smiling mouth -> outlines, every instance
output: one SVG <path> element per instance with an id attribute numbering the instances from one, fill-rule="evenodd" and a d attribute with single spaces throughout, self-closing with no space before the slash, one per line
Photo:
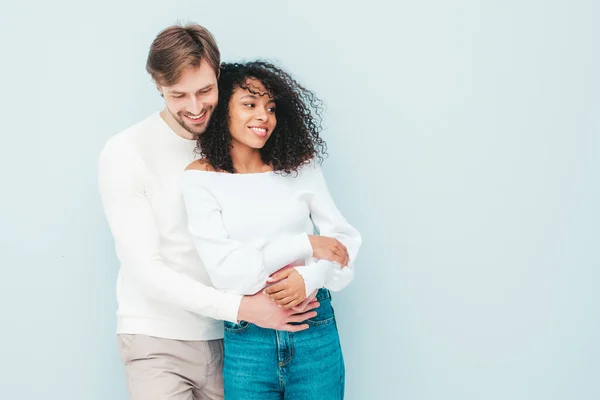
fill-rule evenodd
<path id="1" fill-rule="evenodd" d="M 268 131 L 267 128 L 263 127 L 259 127 L 252 126 L 248 127 L 248 128 L 260 137 L 264 137 L 266 136 Z"/>
<path id="2" fill-rule="evenodd" d="M 204 111 L 197 115 L 191 114 L 184 114 L 185 117 L 195 122 L 198 122 L 203 120 L 207 112 L 207 110 L 204 110 Z"/>

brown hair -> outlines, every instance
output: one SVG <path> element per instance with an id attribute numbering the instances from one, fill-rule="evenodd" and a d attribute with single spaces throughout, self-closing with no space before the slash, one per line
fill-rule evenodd
<path id="1" fill-rule="evenodd" d="M 186 25 L 173 25 L 160 32 L 151 44 L 145 68 L 157 85 L 171 86 L 177 83 L 185 69 L 190 67 L 198 68 L 203 58 L 207 61 L 218 76 L 220 67 L 220 53 L 214 37 L 207 29 L 200 25 L 191 23 Z"/>

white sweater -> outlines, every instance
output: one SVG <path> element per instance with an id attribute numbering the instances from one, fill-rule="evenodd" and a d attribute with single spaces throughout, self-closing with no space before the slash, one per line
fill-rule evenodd
<path id="1" fill-rule="evenodd" d="M 269 275 L 288 264 L 301 265 L 295 268 L 304 278 L 307 294 L 318 288 L 325 287 L 335 291 L 342 290 L 354 277 L 353 264 L 361 244 L 360 233 L 346 221 L 332 200 L 322 173 L 314 162 L 301 167 L 298 174 L 284 176 L 275 172 L 239 174 L 194 170 L 189 170 L 184 173 L 182 186 L 190 230 L 197 250 L 215 287 L 228 292 L 240 294 L 252 294 L 264 288 Z M 336 238 L 346 245 L 350 258 L 349 266 L 342 268 L 334 262 L 312 259 L 312 250 L 307 234 L 313 234 L 315 226 L 321 235 Z"/>
<path id="2" fill-rule="evenodd" d="M 188 230 L 184 204 L 181 192 L 181 178 L 186 166 L 196 158 L 194 152 L 195 142 L 178 136 L 156 113 L 141 122 L 111 138 L 102 151 L 99 162 L 99 187 L 105 211 L 115 242 L 117 255 L 121 265 L 117 282 L 118 316 L 117 333 L 133 333 L 180 340 L 208 340 L 223 337 L 222 320 L 236 322 L 241 296 L 220 292 L 210 286 L 210 280 L 199 258 Z"/>

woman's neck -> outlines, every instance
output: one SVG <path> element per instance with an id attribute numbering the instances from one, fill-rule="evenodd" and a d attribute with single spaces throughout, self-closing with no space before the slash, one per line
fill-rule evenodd
<path id="1" fill-rule="evenodd" d="M 269 166 L 263 162 L 259 150 L 244 146 L 237 146 L 234 144 L 231 150 L 231 155 L 233 167 L 236 173 L 253 173 L 266 172 L 272 170 Z"/>

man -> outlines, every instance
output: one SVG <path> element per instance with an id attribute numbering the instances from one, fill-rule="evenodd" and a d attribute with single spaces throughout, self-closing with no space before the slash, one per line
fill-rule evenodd
<path id="1" fill-rule="evenodd" d="M 99 162 L 99 186 L 104 207 L 121 265 L 117 283 L 119 348 L 125 367 L 128 389 L 132 400 L 165 400 L 222 399 L 223 320 L 234 322 L 245 320 L 266 328 L 293 331 L 307 329 L 308 325 L 291 325 L 313 317 L 318 303 L 312 302 L 299 314 L 279 308 L 266 295 L 240 296 L 220 292 L 213 288 L 188 234 L 184 205 L 180 189 L 180 178 L 186 166 L 196 158 L 195 141 L 205 130 L 218 100 L 217 81 L 221 56 L 213 36 L 203 26 L 193 25 L 168 27 L 158 35 L 151 45 L 146 67 L 165 102 L 165 108 L 111 138 L 102 151 Z"/>

